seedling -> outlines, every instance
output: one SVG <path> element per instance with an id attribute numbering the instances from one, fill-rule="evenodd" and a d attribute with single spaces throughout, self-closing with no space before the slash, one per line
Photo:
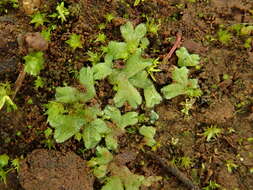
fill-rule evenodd
<path id="1" fill-rule="evenodd" d="M 162 63 L 158 61 L 160 60 L 157 60 L 160 58 L 156 58 L 158 59 L 155 59 L 152 61 L 152 65 L 147 68 L 147 71 L 150 76 L 153 80 L 153 81 L 157 81 L 156 80 L 154 76 L 155 71 L 156 72 L 160 72 L 161 70 L 157 67 Z"/>
<path id="2" fill-rule="evenodd" d="M 134 6 L 138 6 L 140 3 L 146 1 L 144 0 L 135 0 L 134 5 Z"/>
<path id="3" fill-rule="evenodd" d="M 96 52 L 88 51 L 87 54 L 89 56 L 88 60 L 94 65 L 98 63 L 100 61 L 100 57 L 102 57 Z"/>
<path id="4" fill-rule="evenodd" d="M 38 12 L 36 13 L 32 16 L 32 19 L 30 23 L 33 24 L 35 24 L 35 28 L 38 28 L 39 26 L 43 26 L 45 22 L 49 22 L 48 21 L 46 18 L 46 14 Z"/>
<path id="5" fill-rule="evenodd" d="M 183 106 L 183 109 L 180 111 L 187 116 L 189 115 L 189 111 L 192 109 L 194 102 L 195 104 L 196 99 L 194 98 L 189 98 L 191 99 L 186 99 L 185 102 L 182 102 L 179 104 Z"/>
<path id="6" fill-rule="evenodd" d="M 44 68 L 44 63 L 43 52 L 39 51 L 40 52 L 34 52 L 30 53 L 24 57 L 25 63 L 25 72 L 31 75 L 35 76 L 39 75 L 40 71 Z"/>
<path id="7" fill-rule="evenodd" d="M 58 4 L 56 8 L 57 13 L 53 13 L 53 14 L 49 16 L 51 17 L 60 19 L 62 23 L 66 21 L 67 20 L 66 17 L 70 14 L 69 10 L 65 7 L 64 2 L 62 2 Z"/>
<path id="8" fill-rule="evenodd" d="M 45 82 L 43 78 L 39 76 L 38 76 L 36 80 L 34 81 L 34 85 L 36 89 L 40 88 L 44 88 L 43 87 L 45 84 Z"/>
<path id="9" fill-rule="evenodd" d="M 116 17 L 111 13 L 109 13 L 105 15 L 106 22 L 109 23 Z"/>
<path id="10" fill-rule="evenodd" d="M 184 156 L 179 159 L 180 165 L 181 167 L 186 168 L 186 169 L 191 167 L 193 164 L 192 159 L 191 158 L 187 156 Z"/>
<path id="11" fill-rule="evenodd" d="M 163 93 L 165 98 L 168 99 L 174 98 L 174 97 L 185 94 L 186 95 L 190 97 L 198 97 L 202 95 L 202 91 L 200 89 L 198 85 L 198 80 L 196 79 L 189 79 L 188 76 L 189 70 L 185 67 L 180 68 L 174 67 L 176 68 L 172 71 L 172 75 L 173 83 L 166 86 L 161 89 L 162 93 Z"/>
<path id="12" fill-rule="evenodd" d="M 71 34 L 69 40 L 66 41 L 67 44 L 74 50 L 77 48 L 82 48 L 81 36 L 76 34 Z"/>
<path id="13" fill-rule="evenodd" d="M 206 129 L 204 133 L 203 134 L 207 139 L 208 143 L 212 138 L 216 138 L 222 131 L 219 127 L 218 129 L 215 125 L 213 126 L 212 126 Z"/>
<path id="14" fill-rule="evenodd" d="M 229 173 L 232 173 L 233 171 L 234 170 L 239 167 L 237 166 L 239 165 L 234 164 L 232 160 L 228 160 L 226 164 L 227 169 Z"/>
<path id="15" fill-rule="evenodd" d="M 97 36 L 97 37 L 95 41 L 95 42 L 99 42 L 104 43 L 106 40 L 106 35 L 103 33 L 99 33 Z"/>
<path id="16" fill-rule="evenodd" d="M 16 110 L 17 108 L 16 104 L 12 101 L 10 97 L 11 91 L 11 89 L 9 83 L 0 83 L 0 111 L 4 106 L 5 104 L 7 107 L 7 112 L 11 111 L 12 110 Z"/>
<path id="17" fill-rule="evenodd" d="M 220 185 L 215 182 L 210 180 L 208 186 L 204 187 L 203 190 L 213 190 L 218 189 L 222 186 Z"/>
<path id="18" fill-rule="evenodd" d="M 230 33 L 226 30 L 220 29 L 217 34 L 218 34 L 218 40 L 223 44 L 227 45 L 230 41 L 232 37 L 231 33 Z"/>
<path id="19" fill-rule="evenodd" d="M 154 18 L 150 18 L 146 17 L 147 21 L 146 23 L 147 31 L 152 34 L 156 35 L 158 34 L 158 30 L 159 30 L 161 25 L 161 21 L 160 19 L 157 21 L 156 22 Z"/>

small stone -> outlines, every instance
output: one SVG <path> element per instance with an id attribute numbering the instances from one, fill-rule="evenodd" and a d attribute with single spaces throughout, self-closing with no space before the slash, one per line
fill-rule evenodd
<path id="1" fill-rule="evenodd" d="M 25 44 L 28 49 L 31 49 L 37 51 L 46 51 L 48 48 L 48 42 L 43 38 L 39 32 L 34 32 L 36 33 L 29 33 L 25 34 L 24 38 Z"/>

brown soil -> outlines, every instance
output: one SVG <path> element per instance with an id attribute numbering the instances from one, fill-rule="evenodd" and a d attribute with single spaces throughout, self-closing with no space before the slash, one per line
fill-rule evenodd
<path id="1" fill-rule="evenodd" d="M 93 180 L 91 174 L 88 169 L 83 160 L 73 152 L 67 152 L 66 154 L 52 150 L 51 151 L 40 149 L 36 149 L 24 159 L 21 164 L 21 169 L 19 173 L 19 180 L 22 187 L 26 190 L 64 190 L 62 189 L 71 190 L 93 190 Z"/>
<path id="2" fill-rule="evenodd" d="M 45 55 L 46 65 L 40 76 L 46 79 L 45 87 L 35 90 L 33 77 L 27 75 L 14 101 L 18 106 L 18 111 L 8 113 L 4 110 L 0 110 L 0 154 L 5 153 L 14 158 L 23 156 L 27 158 L 22 163 L 20 178 L 16 178 L 16 174 L 12 171 L 6 186 L 0 182 L 0 189 L 22 190 L 17 180 L 28 190 L 33 189 L 35 183 L 43 179 L 43 184 L 35 189 L 48 190 L 42 185 L 55 184 L 52 188 L 59 189 L 61 185 L 66 183 L 66 188 L 76 190 L 83 188 L 92 189 L 91 184 L 87 176 L 81 174 L 80 168 L 86 168 L 82 159 L 71 153 L 61 153 L 71 151 L 77 153 L 85 160 L 94 155 L 95 149 L 82 153 L 83 144 L 72 139 L 62 144 L 53 144 L 55 149 L 59 151 L 33 150 L 45 147 L 45 137 L 43 132 L 48 126 L 43 105 L 54 98 L 54 88 L 65 84 L 76 85 L 75 74 L 82 66 L 91 65 L 86 54 L 87 50 L 98 51 L 101 45 L 105 45 L 111 40 L 121 40 L 119 26 L 129 20 L 136 24 L 146 22 L 145 16 L 150 18 L 161 19 L 161 25 L 157 35 L 149 34 L 150 45 L 145 55 L 153 58 L 165 56 L 173 45 L 177 31 L 182 32 L 182 46 L 186 47 L 190 52 L 199 54 L 201 58 L 201 69 L 192 72 L 191 77 L 199 80 L 203 94 L 195 103 L 188 117 L 181 112 L 183 101 L 187 98 L 182 96 L 164 101 L 154 109 L 159 115 L 159 119 L 155 124 L 157 131 L 155 139 L 160 144 L 155 154 L 169 162 L 185 156 L 192 158 L 192 166 L 185 168 L 176 163 L 179 170 L 201 188 L 206 187 L 211 180 L 219 184 L 225 189 L 234 189 L 249 190 L 253 189 L 253 174 L 249 172 L 253 167 L 253 144 L 248 139 L 253 137 L 253 44 L 248 48 L 244 47 L 245 40 L 253 35 L 243 36 L 236 35 L 236 31 L 231 31 L 232 37 L 228 44 L 223 44 L 217 40 L 217 33 L 221 27 L 228 29 L 232 24 L 247 23 L 253 23 L 253 7 L 252 0 L 196 0 L 195 4 L 187 0 L 146 0 L 134 8 L 132 0 L 119 1 L 85 0 L 65 0 L 66 3 L 73 11 L 65 24 L 57 23 L 58 27 L 53 32 Z M 14 89 L 15 82 L 22 67 L 25 51 L 20 43 L 21 37 L 28 33 L 40 32 L 42 28 L 35 28 L 29 23 L 31 19 L 20 10 L 9 8 L 8 13 L 0 13 L 0 82 L 9 81 Z M 126 134 L 120 138 L 120 152 L 129 151 L 134 152 L 138 155 L 128 161 L 127 166 L 133 172 L 147 176 L 158 175 L 165 177 L 162 181 L 153 185 L 150 189 L 157 190 L 184 190 L 188 189 L 178 178 L 164 170 L 157 160 L 149 158 L 142 150 L 149 150 L 142 145 L 142 138 L 139 134 Z M 155 74 L 157 90 L 171 81 L 170 68 L 176 64 L 177 59 L 174 53 L 168 64 L 160 66 L 161 72 Z M 97 84 L 98 95 L 104 107 L 111 100 L 113 91 L 107 81 L 102 81 Z M 112 23 L 108 23 L 103 31 L 107 37 L 106 43 L 94 42 L 97 34 L 101 32 L 98 28 L 98 24 L 105 22 L 106 13 L 113 13 L 116 17 Z M 71 33 L 81 34 L 84 47 L 73 52 L 65 42 Z M 222 134 L 208 143 L 202 133 L 212 125 L 222 129 Z M 53 13 L 57 1 L 44 1 L 44 5 L 40 7 L 41 12 Z M 229 160 L 238 166 L 232 173 L 228 172 L 226 164 Z M 101 185 L 98 181 L 94 181 L 94 189 L 99 190 Z M 226 80 L 222 79 L 224 74 L 228 74 L 230 78 Z M 63 170 L 68 172 L 54 172 Z"/>

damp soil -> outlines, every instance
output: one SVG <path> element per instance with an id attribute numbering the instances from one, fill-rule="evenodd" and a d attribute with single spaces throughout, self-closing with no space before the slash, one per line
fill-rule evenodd
<path id="1" fill-rule="evenodd" d="M 217 38 L 217 33 L 221 28 L 226 29 L 231 25 L 243 23 L 253 24 L 253 5 L 252 0 L 229 0 L 225 1 L 215 0 L 178 1 L 174 0 L 146 0 L 134 7 L 133 1 L 127 0 L 122 1 L 82 0 L 65 0 L 66 4 L 72 12 L 65 23 L 58 22 L 56 29 L 52 31 L 51 40 L 45 53 L 45 67 L 40 76 L 46 79 L 44 88 L 34 89 L 34 77 L 26 76 L 14 100 L 18 107 L 16 111 L 7 113 L 4 109 L 0 110 L 0 154 L 7 154 L 13 159 L 22 156 L 21 169 L 19 175 L 14 171 L 10 172 L 7 178 L 7 184 L 0 182 L 0 190 L 31 190 L 43 180 L 45 186 L 40 186 L 41 190 L 54 189 L 76 190 L 81 189 L 100 189 L 99 181 L 81 175 L 81 170 L 87 170 L 84 160 L 89 160 L 94 154 L 95 150 L 82 152 L 83 144 L 73 139 L 61 144 L 52 142 L 52 151 L 47 150 L 49 146 L 44 134 L 48 126 L 44 105 L 54 98 L 55 87 L 66 85 L 76 85 L 75 73 L 82 67 L 91 64 L 86 53 L 88 50 L 97 51 L 111 40 L 121 40 L 119 26 L 128 21 L 138 24 L 146 21 L 146 17 L 160 20 L 160 27 L 157 34 L 148 34 L 150 44 L 145 56 L 162 59 L 169 51 L 173 45 L 177 32 L 182 32 L 182 46 L 186 47 L 190 53 L 198 53 L 201 58 L 201 68 L 192 72 L 190 77 L 198 79 L 203 95 L 197 99 L 187 116 L 182 113 L 182 103 L 187 97 L 181 96 L 169 100 L 165 100 L 153 109 L 159 114 L 159 120 L 154 124 L 157 130 L 155 138 L 159 145 L 155 153 L 166 162 L 175 162 L 179 171 L 201 189 L 207 186 L 212 180 L 223 188 L 229 190 L 237 189 L 246 190 L 253 189 L 253 144 L 252 140 L 253 134 L 253 41 L 248 47 L 244 46 L 246 38 L 253 38 L 253 32 L 247 36 L 239 36 L 233 31 L 231 39 L 227 44 L 221 43 Z M 7 12 L 0 12 L 0 82 L 9 82 L 14 90 L 16 81 L 24 63 L 23 57 L 27 51 L 22 43 L 22 36 L 28 33 L 40 32 L 45 26 L 36 28 L 30 24 L 31 17 L 21 8 L 17 9 L 7 6 Z M 162 190 L 184 190 L 189 189 L 178 177 L 167 171 L 157 158 L 150 158 L 145 152 L 151 151 L 142 144 L 142 137 L 136 133 L 127 134 L 120 137 L 119 155 L 125 154 L 124 159 L 119 156 L 132 172 L 147 176 L 156 175 L 162 176 L 163 180 L 145 189 Z M 157 90 L 171 81 L 171 69 L 176 63 L 177 59 L 174 53 L 168 63 L 159 66 L 160 72 L 154 74 Z M 96 86 L 101 104 L 105 105 L 112 101 L 113 93 L 110 84 L 106 81 L 101 81 Z M 83 43 L 83 48 L 72 51 L 65 42 L 71 33 L 81 34 Z M 105 22 L 105 16 L 108 12 L 116 16 L 106 27 L 103 31 L 107 37 L 106 43 L 95 42 L 97 34 L 101 32 L 98 25 Z M 222 129 L 222 134 L 208 142 L 202 132 L 211 125 Z M 43 1 L 39 6 L 40 12 L 53 13 L 57 1 Z M 175 161 L 183 157 L 189 157 L 193 161 L 189 167 L 184 167 Z M 228 171 L 227 162 L 233 162 L 237 166 L 232 172 Z M 135 155 L 130 159 L 126 158 L 129 152 Z M 224 79 L 224 75 L 228 75 L 229 79 Z M 50 176 L 54 176 L 54 180 L 49 180 Z M 126 105 L 123 110 L 129 110 Z M 141 113 L 147 111 L 140 109 Z"/>

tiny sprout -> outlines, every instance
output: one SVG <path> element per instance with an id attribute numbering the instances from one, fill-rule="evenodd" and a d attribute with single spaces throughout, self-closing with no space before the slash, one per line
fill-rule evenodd
<path id="1" fill-rule="evenodd" d="M 106 22 L 109 23 L 116 17 L 111 13 L 109 13 L 105 15 Z"/>
<path id="2" fill-rule="evenodd" d="M 58 14 L 57 17 L 59 19 L 61 19 L 62 24 L 65 20 L 66 22 L 66 15 L 67 17 L 70 13 L 68 9 L 64 7 L 64 2 L 61 2 L 61 3 L 57 5 L 56 9 Z"/>
<path id="3" fill-rule="evenodd" d="M 219 135 L 222 131 L 221 129 L 216 127 L 217 126 L 212 126 L 208 128 L 207 128 L 203 134 L 207 139 L 208 143 L 212 138 L 214 138 Z"/>
<path id="4" fill-rule="evenodd" d="M 77 48 L 82 48 L 81 36 L 76 34 L 71 34 L 69 40 L 66 41 L 67 44 L 74 50 Z"/>
<path id="5" fill-rule="evenodd" d="M 232 160 L 228 160 L 226 164 L 227 169 L 229 173 L 232 173 L 234 169 L 238 168 L 238 165 L 234 164 Z"/>
<path id="6" fill-rule="evenodd" d="M 38 12 L 39 13 L 35 13 L 32 17 L 32 19 L 30 23 L 33 24 L 35 24 L 35 28 L 40 27 L 38 26 L 43 26 L 45 22 L 49 22 L 48 21 L 46 18 L 46 14 Z"/>
<path id="7" fill-rule="evenodd" d="M 103 33 L 99 33 L 97 36 L 96 40 L 94 41 L 97 42 L 102 42 L 102 43 L 106 41 L 106 35 Z"/>

